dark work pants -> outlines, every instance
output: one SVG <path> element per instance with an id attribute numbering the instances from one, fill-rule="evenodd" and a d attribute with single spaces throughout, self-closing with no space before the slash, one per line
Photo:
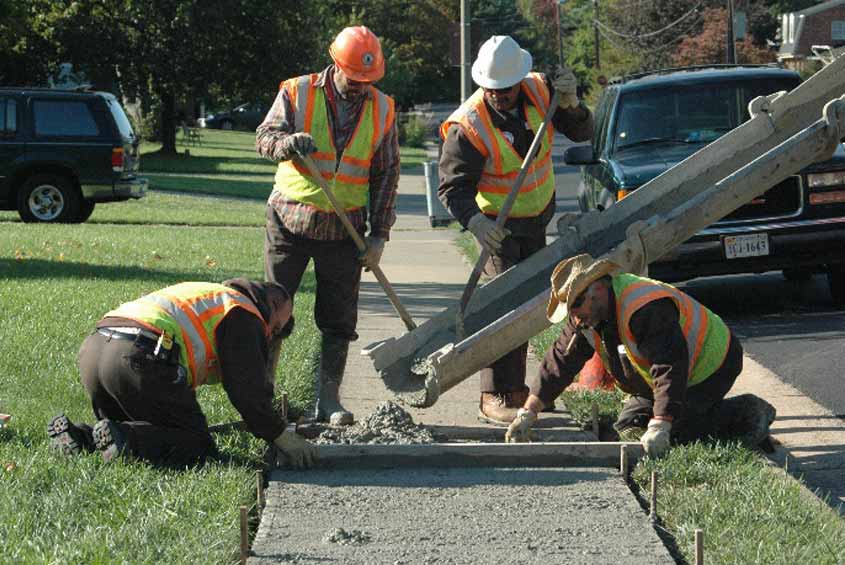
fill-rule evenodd
<path id="1" fill-rule="evenodd" d="M 292 296 L 297 292 L 310 259 L 314 260 L 316 284 L 314 316 L 317 327 L 326 336 L 351 341 L 358 339 L 356 331 L 358 310 L 358 299 L 362 267 L 358 258 L 359 252 L 351 238 L 334 241 L 323 241 L 297 236 L 284 227 L 272 207 L 268 206 L 264 249 L 265 277 L 270 281 L 282 284 Z"/>
<path id="2" fill-rule="evenodd" d="M 130 340 L 115 339 L 93 332 L 82 344 L 78 357 L 80 379 L 91 400 L 95 417 L 117 421 L 124 434 L 130 454 L 158 465 L 179 467 L 203 462 L 206 457 L 216 453 L 216 447 L 209 431 L 206 419 L 190 386 L 184 382 L 176 384 L 177 372 L 176 366 L 146 359 L 145 353 Z"/>
<path id="3" fill-rule="evenodd" d="M 504 355 L 488 367 L 480 370 L 480 391 L 500 393 L 519 392 L 526 389 L 525 383 L 528 343 L 526 342 L 510 352 Z M 538 225 L 536 232 L 523 235 L 511 235 L 504 239 L 501 252 L 491 256 L 484 267 L 484 274 L 490 277 L 498 275 L 527 258 L 544 247 L 546 243 L 545 226 Z"/>
<path id="4" fill-rule="evenodd" d="M 732 333 L 729 348 L 723 363 L 708 379 L 687 389 L 686 401 L 680 418 L 673 423 L 672 430 L 673 441 L 685 443 L 717 434 L 718 419 L 716 412 L 720 403 L 732 387 L 741 372 L 743 363 L 743 351 L 739 341 Z M 613 427 L 618 431 L 630 428 L 646 428 L 653 415 L 653 399 L 636 395 L 628 398 Z"/>

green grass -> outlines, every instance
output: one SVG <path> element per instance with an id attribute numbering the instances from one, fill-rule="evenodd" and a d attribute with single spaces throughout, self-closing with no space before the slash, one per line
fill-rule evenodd
<path id="1" fill-rule="evenodd" d="M 705 560 L 709 563 L 732 564 L 765 563 L 770 564 L 793 564 L 797 563 L 836 564 L 845 562 L 845 521 L 825 504 L 801 488 L 800 484 L 747 449 L 735 444 L 697 444 L 673 448 L 667 457 L 656 461 L 647 459 L 634 470 L 633 478 L 644 493 L 649 491 L 651 470 L 658 473 L 658 517 L 675 538 L 678 548 L 689 564 L 694 561 L 694 530 L 704 530 Z"/>

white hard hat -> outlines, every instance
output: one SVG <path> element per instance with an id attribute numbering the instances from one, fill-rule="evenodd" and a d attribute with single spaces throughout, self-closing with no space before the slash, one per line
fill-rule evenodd
<path id="1" fill-rule="evenodd" d="M 480 48 L 476 59 L 472 67 L 472 76 L 475 83 L 484 88 L 499 89 L 511 87 L 521 81 L 530 71 L 532 67 L 532 56 L 525 50 L 520 48 L 516 41 L 509 36 L 491 36 Z"/>

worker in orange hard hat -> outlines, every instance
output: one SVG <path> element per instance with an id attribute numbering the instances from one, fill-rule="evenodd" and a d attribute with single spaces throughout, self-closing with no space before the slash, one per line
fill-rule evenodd
<path id="1" fill-rule="evenodd" d="M 554 130 L 574 141 L 586 141 L 592 136 L 593 120 L 590 110 L 579 100 L 576 89 L 577 81 L 571 70 L 560 68 L 555 78 L 532 71 L 532 56 L 508 36 L 493 36 L 481 46 L 472 68 L 472 77 L 479 87 L 440 127 L 444 141 L 439 166 L 439 197 L 453 217 L 474 235 L 480 246 L 491 254 L 484 268 L 485 274 L 496 277 L 546 245 L 546 227 L 555 213 L 555 180 L 551 153 Z M 481 372 L 479 416 L 488 423 L 509 425 L 527 397 L 526 376 L 527 343 L 507 353 Z M 552 112 L 551 123 L 520 188 L 504 226 L 497 225 L 496 221 L 540 124 Z M 558 95 L 556 104 L 552 104 L 555 91 Z"/>
<path id="2" fill-rule="evenodd" d="M 334 63 L 319 72 L 282 81 L 274 104 L 255 134 L 258 154 L 278 163 L 273 190 L 268 201 L 265 246 L 265 276 L 295 293 L 309 261 L 313 258 L 316 277 L 315 321 L 322 334 L 318 374 L 318 395 L 314 418 L 341 426 L 353 423 L 354 416 L 341 405 L 339 395 L 350 341 L 356 340 L 357 308 L 361 269 L 378 265 L 395 218 L 394 207 L 400 167 L 394 101 L 372 85 L 385 74 L 385 63 L 379 40 L 365 25 L 343 28 L 328 49 Z M 367 251 L 361 254 L 324 193 L 299 158 L 308 154 L 329 183 L 354 228 L 366 239 Z M 280 344 L 271 345 L 277 362 Z M 275 362 L 267 370 L 275 379 Z"/>

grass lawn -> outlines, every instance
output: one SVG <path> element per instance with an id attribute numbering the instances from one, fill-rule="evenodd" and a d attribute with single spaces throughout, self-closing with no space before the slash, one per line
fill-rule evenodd
<path id="1" fill-rule="evenodd" d="M 75 366 L 77 350 L 98 319 L 110 308 L 158 288 L 186 280 L 220 281 L 237 275 L 262 280 L 264 204 L 272 179 L 272 168 L 258 179 L 263 162 L 238 149 L 251 141 L 237 133 L 210 132 L 202 151 L 220 152 L 196 167 L 206 171 L 211 160 L 228 175 L 227 146 L 245 169 L 234 169 L 239 176 L 253 166 L 257 184 L 265 187 L 246 198 L 200 196 L 153 190 L 142 200 L 97 206 L 91 220 L 81 225 L 40 225 L 20 223 L 15 212 L 0 212 L 0 312 L 0 412 L 14 416 L 0 434 L 0 555 L 8 563 L 234 563 L 239 545 L 238 505 L 255 503 L 255 469 L 260 468 L 266 444 L 243 431 L 216 437 L 225 460 L 185 471 L 161 471 L 142 463 L 103 464 L 98 454 L 67 459 L 49 451 L 46 424 L 52 416 L 64 410 L 72 420 L 92 421 L 92 414 Z M 312 322 L 314 274 L 308 271 L 296 299 L 297 330 L 286 343 L 280 365 L 280 387 L 289 391 L 293 409 L 302 411 L 313 399 L 312 359 L 319 341 Z M 220 387 L 202 387 L 199 398 L 210 424 L 240 419 Z M 227 177 L 209 187 L 232 187 Z M 152 157 L 151 164 L 166 162 Z"/>
<path id="2" fill-rule="evenodd" d="M 705 559 L 707 563 L 736 564 L 760 563 L 773 564 L 810 563 L 831 565 L 845 563 L 845 521 L 828 506 L 802 488 L 799 482 L 772 466 L 758 454 L 740 445 L 711 442 L 675 447 L 665 459 L 657 460 L 645 459 L 634 469 L 632 479 L 643 494 L 649 492 L 651 471 L 658 472 L 660 489 L 658 506 L 661 525 L 674 539 L 679 553 L 689 563 L 694 563 L 694 530 L 703 529 L 705 533 Z M 592 404 L 598 404 L 600 422 L 603 427 L 612 425 L 621 409 L 625 395 L 619 391 L 564 391 L 561 400 L 574 418 L 586 428 L 590 427 Z M 556 324 L 530 339 L 530 349 L 540 359 L 559 335 L 560 327 Z M 478 258 L 478 249 L 471 234 L 463 231 L 455 242 L 473 266 Z"/>

